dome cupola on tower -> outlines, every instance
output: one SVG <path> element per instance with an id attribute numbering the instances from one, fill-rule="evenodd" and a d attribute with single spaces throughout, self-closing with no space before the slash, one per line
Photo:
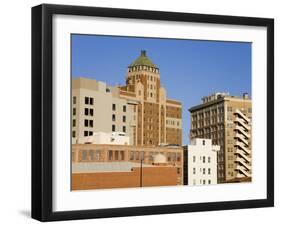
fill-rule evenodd
<path id="1" fill-rule="evenodd" d="M 141 50 L 141 55 L 132 63 L 128 66 L 129 68 L 141 66 L 145 66 L 155 68 L 159 68 L 147 57 L 146 52 L 145 50 Z"/>

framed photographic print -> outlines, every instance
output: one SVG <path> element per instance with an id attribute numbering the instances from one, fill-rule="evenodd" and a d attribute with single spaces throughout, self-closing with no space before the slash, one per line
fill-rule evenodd
<path id="1" fill-rule="evenodd" d="M 152 11 L 43 4 L 32 8 L 32 217 L 41 221 L 47 221 L 128 216 L 245 208 L 269 207 L 274 206 L 274 19 Z"/>

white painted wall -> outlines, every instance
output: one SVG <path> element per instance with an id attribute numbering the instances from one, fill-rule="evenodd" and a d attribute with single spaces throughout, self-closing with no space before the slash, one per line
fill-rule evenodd
<path id="1" fill-rule="evenodd" d="M 1 26 L 0 49 L 2 84 L 0 89 L 2 110 L 0 111 L 1 125 L 1 157 L 0 172 L 2 181 L 5 181 L 5 186 L 0 186 L 0 201 L 1 225 L 43 225 L 37 221 L 30 219 L 30 198 L 31 181 L 30 176 L 31 166 L 31 116 L 31 82 L 30 76 L 31 42 L 31 22 L 30 7 L 43 2 L 49 3 L 128 8 L 132 8 L 199 13 L 224 14 L 243 16 L 266 17 L 275 17 L 275 65 L 275 84 L 281 84 L 281 67 L 279 63 L 281 59 L 281 26 L 280 1 L 273 0 L 259 1 L 232 0 L 228 1 L 222 0 L 205 1 L 201 0 L 188 0 L 158 1 L 144 0 L 140 1 L 124 0 L 48 0 L 44 1 L 32 0 L 27 1 L 15 0 L 13 1 L 3 1 L 1 7 L 0 22 Z M 92 220 L 57 222 L 51 225 L 104 225 L 109 226 L 122 225 L 126 226 L 133 225 L 138 226 L 158 224 L 165 225 L 172 225 L 187 222 L 191 225 L 225 225 L 226 220 L 229 226 L 237 226 L 237 219 L 245 225 L 267 225 L 269 220 L 273 222 L 279 222 L 281 209 L 281 175 L 281 164 L 276 164 L 275 171 L 276 207 L 255 209 L 205 212 L 148 216 Z M 275 155 L 276 163 L 281 157 L 280 151 L 281 147 L 281 118 L 276 116 L 275 123 L 276 132 L 275 147 Z M 275 116 L 281 115 L 281 90 L 276 88 L 275 95 Z M 19 135 L 16 142 L 14 138 L 15 129 Z M 9 161 L 13 155 L 13 162 Z M 10 84 L 13 84 L 12 92 Z"/>

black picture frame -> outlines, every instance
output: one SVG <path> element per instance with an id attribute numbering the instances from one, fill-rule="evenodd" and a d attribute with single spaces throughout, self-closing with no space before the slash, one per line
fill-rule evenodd
<path id="1" fill-rule="evenodd" d="M 274 206 L 274 19 L 260 18 L 197 14 L 139 10 L 108 8 L 73 6 L 43 4 L 32 8 L 32 218 L 42 221 L 49 221 L 116 217 L 157 214 L 179 213 L 186 212 L 238 209 L 264 207 L 270 207 Z M 101 17 L 122 18 L 189 22 L 233 25 L 260 26 L 267 28 L 267 140 L 267 198 L 254 200 L 217 202 L 186 204 L 173 204 L 167 205 L 101 209 L 85 210 L 79 210 L 56 212 L 52 210 L 52 143 L 52 99 L 53 97 L 52 90 L 52 20 L 54 14 L 93 16 Z"/>

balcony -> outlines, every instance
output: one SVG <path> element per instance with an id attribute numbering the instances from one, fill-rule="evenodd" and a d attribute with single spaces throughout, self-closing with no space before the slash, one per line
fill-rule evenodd
<path id="1" fill-rule="evenodd" d="M 250 171 L 247 171 L 243 166 L 237 165 L 235 170 L 238 171 L 243 174 L 247 177 L 251 177 L 251 175 Z"/>
<path id="2" fill-rule="evenodd" d="M 244 144 L 248 146 L 249 144 L 249 143 L 242 134 L 235 134 L 235 137 L 233 138 L 237 138 L 241 140 Z"/>
<path id="3" fill-rule="evenodd" d="M 240 116 L 245 120 L 248 122 L 250 122 L 250 119 L 246 116 L 238 109 L 236 109 L 234 114 L 238 114 Z"/>
<path id="4" fill-rule="evenodd" d="M 246 147 L 248 146 L 243 145 L 245 144 L 239 141 L 236 141 L 234 145 L 239 147 L 245 151 L 246 153 L 250 154 L 250 150 Z"/>
<path id="5" fill-rule="evenodd" d="M 237 117 L 233 120 L 236 122 L 237 122 L 246 129 L 247 129 L 248 132 L 250 130 L 250 126 L 248 124 L 247 125 L 243 119 Z"/>
<path id="6" fill-rule="evenodd" d="M 248 138 L 252 137 L 251 136 L 248 132 L 244 130 L 241 126 L 237 125 L 234 127 L 235 128 L 233 129 L 238 131 Z"/>
<path id="7" fill-rule="evenodd" d="M 251 159 L 247 154 L 246 155 L 244 151 L 240 149 L 236 149 L 235 154 L 239 155 L 247 161 L 250 162 L 251 160 Z"/>
<path id="8" fill-rule="evenodd" d="M 249 162 L 247 162 L 242 158 L 238 156 L 236 156 L 235 161 L 236 162 L 240 164 L 246 168 L 247 170 L 251 170 L 251 167 Z"/>

